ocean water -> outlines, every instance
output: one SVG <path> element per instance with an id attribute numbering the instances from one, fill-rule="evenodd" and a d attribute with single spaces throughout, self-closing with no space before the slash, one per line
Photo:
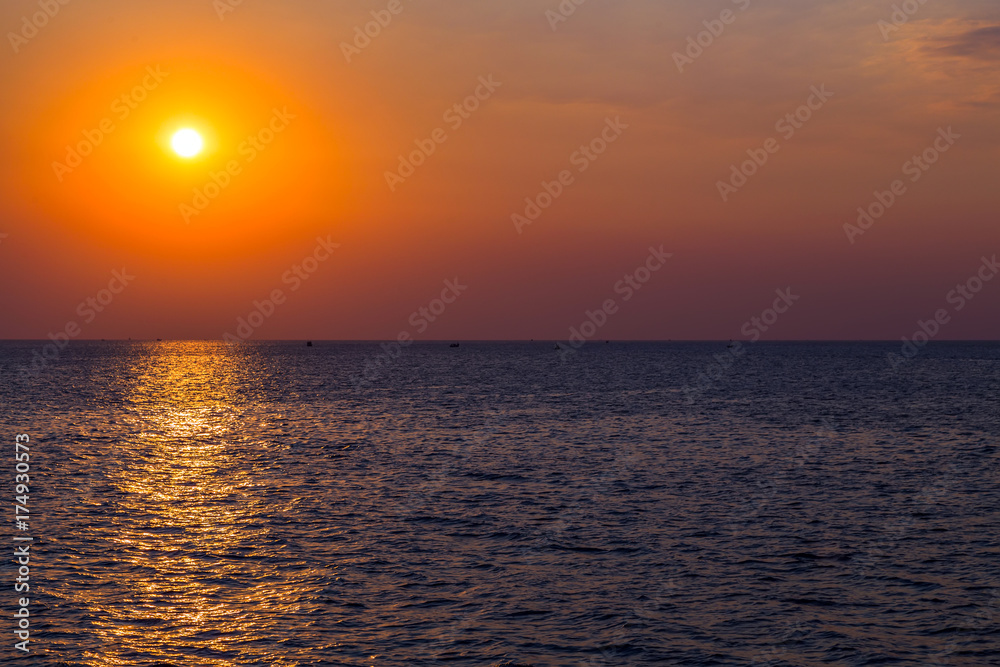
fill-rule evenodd
<path id="1" fill-rule="evenodd" d="M 894 369 L 886 359 L 898 344 L 755 344 L 736 357 L 723 343 L 591 343 L 563 360 L 550 343 L 418 343 L 392 358 L 375 343 L 74 342 L 36 375 L 25 375 L 41 342 L 0 342 L 0 417 L 9 456 L 6 489 L 13 504 L 14 434 L 31 435 L 30 530 L 18 531 L 10 514 L 8 536 L 31 536 L 31 655 L 20 658 L 14 648 L 15 564 L 5 560 L 7 646 L 0 648 L 2 665 L 334 665 L 354 666 L 491 665 L 1000 665 L 1000 344 L 936 343 Z"/>

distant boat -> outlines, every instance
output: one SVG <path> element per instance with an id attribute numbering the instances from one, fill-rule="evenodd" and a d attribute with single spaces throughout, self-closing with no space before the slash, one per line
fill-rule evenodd
<path id="1" fill-rule="evenodd" d="M 311 341 L 307 341 L 306 346 L 311 347 L 313 346 L 313 342 Z"/>
<path id="2" fill-rule="evenodd" d="M 727 346 L 728 349 L 730 349 L 735 347 L 734 342 L 731 340 L 730 340 L 728 345 Z"/>
<path id="3" fill-rule="evenodd" d="M 562 349 L 560 345 L 557 343 L 556 343 L 554 348 L 557 352 L 558 351 Z"/>
<path id="4" fill-rule="evenodd" d="M 460 344 L 458 343 L 454 343 L 449 346 L 452 348 L 456 348 L 460 347 Z"/>

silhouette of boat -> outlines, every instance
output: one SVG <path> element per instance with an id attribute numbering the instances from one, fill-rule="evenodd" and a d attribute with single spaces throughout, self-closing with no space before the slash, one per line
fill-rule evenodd
<path id="1" fill-rule="evenodd" d="M 311 341 L 307 341 L 306 345 L 307 347 L 311 347 L 313 346 L 313 342 Z"/>
<path id="2" fill-rule="evenodd" d="M 460 344 L 458 343 L 454 343 L 449 346 L 452 348 L 456 348 L 460 347 Z"/>

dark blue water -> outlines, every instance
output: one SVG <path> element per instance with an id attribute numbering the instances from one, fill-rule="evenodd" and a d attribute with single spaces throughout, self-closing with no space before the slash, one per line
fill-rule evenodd
<path id="1" fill-rule="evenodd" d="M 15 433 L 31 435 L 30 531 L 8 533 L 35 537 L 31 566 L 31 653 L 20 665 L 408 665 L 1000 665 L 1000 484 L 997 463 L 1000 422 L 1000 344 L 936 344 L 895 370 L 885 359 L 893 344 L 751 344 L 737 357 L 723 344 L 589 344 L 563 362 L 551 344 L 417 344 L 392 359 L 375 344 L 73 343 L 37 375 L 23 374 L 41 343 L 0 343 L 2 422 L 12 480 Z M 2 660 L 14 664 L 13 612 L 18 595 L 10 588 L 0 603 L 8 618 Z"/>

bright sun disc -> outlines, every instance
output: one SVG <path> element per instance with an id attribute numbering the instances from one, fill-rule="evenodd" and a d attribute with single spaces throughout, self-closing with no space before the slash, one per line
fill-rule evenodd
<path id="1" fill-rule="evenodd" d="M 193 157 L 199 153 L 203 146 L 203 141 L 199 133 L 192 129 L 187 128 L 179 130 L 172 136 L 171 143 L 172 148 L 179 156 L 187 158 Z"/>

